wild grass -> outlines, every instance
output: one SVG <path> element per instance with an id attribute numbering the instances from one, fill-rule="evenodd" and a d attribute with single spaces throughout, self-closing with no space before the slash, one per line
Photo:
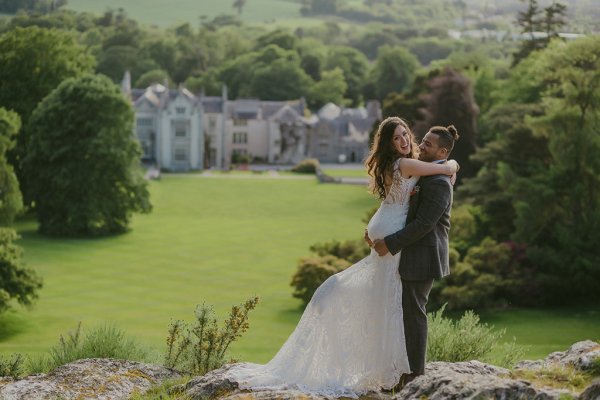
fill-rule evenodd
<path id="1" fill-rule="evenodd" d="M 0 356 L 0 377 L 9 377 L 18 378 L 21 374 L 23 370 L 24 358 L 21 354 L 15 353 L 10 358 L 6 357 Z"/>
<path id="2" fill-rule="evenodd" d="M 140 361 L 149 361 L 149 351 L 139 344 L 136 339 L 127 336 L 123 330 L 113 325 L 104 325 L 93 328 L 86 333 L 82 332 L 82 327 L 80 323 L 76 329 L 60 336 L 57 344 L 52 347 L 47 355 L 40 355 L 32 357 L 28 360 L 27 373 L 46 373 L 58 367 L 80 359 L 93 358 L 110 358 Z"/>
<path id="3" fill-rule="evenodd" d="M 510 377 L 514 379 L 522 379 L 531 382 L 534 387 L 562 389 L 567 389 L 578 394 L 585 389 L 592 382 L 593 378 L 592 374 L 580 371 L 571 366 L 566 366 L 556 365 L 551 367 L 545 368 L 538 370 L 526 370 L 522 369 L 516 370 L 510 372 Z"/>

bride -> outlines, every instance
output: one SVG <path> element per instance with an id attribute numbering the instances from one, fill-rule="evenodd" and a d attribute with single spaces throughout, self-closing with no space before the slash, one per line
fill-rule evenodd
<path id="1" fill-rule="evenodd" d="M 372 249 L 370 255 L 345 270 L 330 277 L 317 289 L 294 331 L 272 360 L 264 365 L 246 363 L 234 365 L 225 376 L 238 384 L 241 389 L 265 390 L 296 389 L 309 394 L 337 397 L 357 397 L 371 391 L 394 388 L 403 373 L 410 373 L 405 344 L 402 311 L 402 283 L 398 272 L 399 254 L 381 257 Z M 418 149 L 414 137 L 405 121 L 397 117 L 389 117 L 380 124 L 366 164 L 371 179 L 370 188 L 383 202 L 368 224 L 365 236 L 373 242 L 401 229 L 405 224 L 410 195 L 420 176 L 440 174 L 454 175 L 459 166 L 453 159 L 442 165 L 416 160 Z"/>

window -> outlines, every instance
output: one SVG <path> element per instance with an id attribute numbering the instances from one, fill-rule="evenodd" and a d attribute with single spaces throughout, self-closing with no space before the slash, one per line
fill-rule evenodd
<path id="1" fill-rule="evenodd" d="M 248 120 L 246 119 L 242 119 L 234 118 L 233 122 L 235 126 L 247 126 L 248 124 Z"/>
<path id="2" fill-rule="evenodd" d="M 187 124 L 184 122 L 176 122 L 175 125 L 175 137 L 178 138 L 183 138 L 187 137 Z"/>
<path id="3" fill-rule="evenodd" d="M 176 113 L 182 115 L 180 114 L 185 114 L 186 110 L 186 108 L 184 107 L 176 107 Z"/>
<path id="4" fill-rule="evenodd" d="M 214 116 L 209 116 L 209 130 L 214 130 L 216 126 L 216 117 Z"/>
<path id="5" fill-rule="evenodd" d="M 153 125 L 153 121 L 152 118 L 138 118 L 137 121 L 137 126 L 140 127 L 148 127 Z"/>
<path id="6" fill-rule="evenodd" d="M 233 134 L 233 138 L 232 140 L 234 144 L 247 144 L 247 133 L 245 132 L 234 132 Z"/>
<path id="7" fill-rule="evenodd" d="M 174 160 L 178 162 L 183 162 L 187 161 L 187 152 L 185 148 L 175 148 L 174 153 Z"/>

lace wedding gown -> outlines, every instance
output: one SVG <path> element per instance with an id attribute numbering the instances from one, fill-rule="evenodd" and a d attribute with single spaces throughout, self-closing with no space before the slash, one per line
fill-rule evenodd
<path id="1" fill-rule="evenodd" d="M 372 249 L 371 254 L 345 270 L 330 277 L 317 289 L 294 331 L 273 359 L 265 365 L 246 363 L 234 365 L 226 374 L 227 378 L 237 382 L 242 389 L 262 390 L 297 389 L 308 394 L 338 397 L 357 397 L 370 391 L 393 387 L 399 380 L 401 374 L 410 372 L 405 346 L 402 312 L 402 287 L 398 272 L 399 254 L 381 257 Z M 368 224 L 368 232 L 371 239 L 380 239 L 404 227 L 408 208 L 409 195 L 419 177 L 402 178 L 396 169 L 389 193 Z"/>

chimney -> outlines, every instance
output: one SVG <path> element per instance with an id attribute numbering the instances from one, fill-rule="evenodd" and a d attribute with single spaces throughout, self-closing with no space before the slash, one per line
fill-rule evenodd
<path id="1" fill-rule="evenodd" d="M 129 97 L 131 96 L 131 75 L 129 70 L 126 70 L 124 74 L 121 84 L 121 88 L 122 92 L 123 93 Z"/>

